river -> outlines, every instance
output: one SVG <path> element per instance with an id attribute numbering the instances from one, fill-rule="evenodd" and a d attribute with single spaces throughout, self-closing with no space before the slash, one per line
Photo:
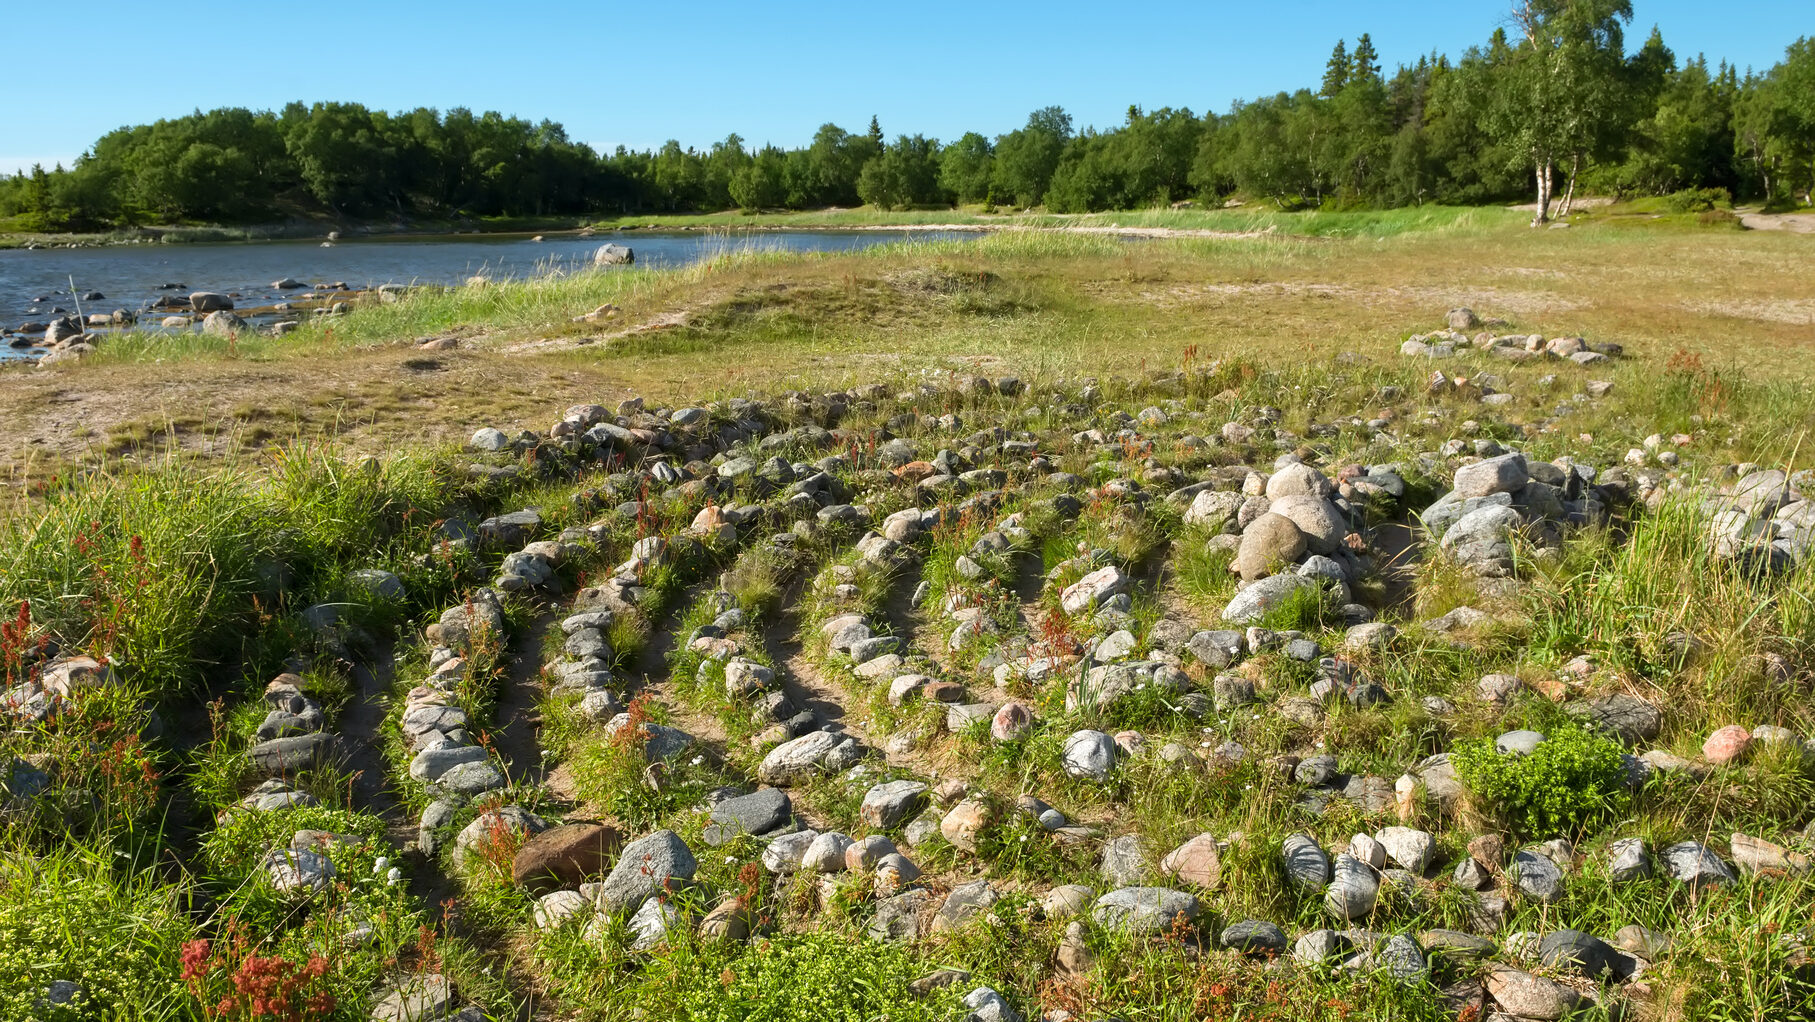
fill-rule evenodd
<path id="1" fill-rule="evenodd" d="M 904 240 L 974 239 L 975 232 L 857 231 L 608 232 L 587 237 L 556 233 L 539 242 L 527 234 L 371 237 L 342 240 L 324 246 L 320 240 L 124 245 L 70 249 L 0 250 L 0 331 L 50 319 L 55 309 L 78 311 L 70 289 L 72 277 L 76 295 L 97 292 L 105 297 L 80 303 L 82 313 L 145 312 L 155 299 L 170 292 L 214 291 L 232 295 L 241 307 L 267 306 L 288 297 L 270 285 L 288 276 L 309 285 L 343 283 L 357 289 L 389 284 L 458 284 L 478 274 L 498 281 L 589 267 L 593 253 L 606 242 L 632 247 L 638 266 L 675 267 L 744 247 L 801 252 L 842 251 Z"/>

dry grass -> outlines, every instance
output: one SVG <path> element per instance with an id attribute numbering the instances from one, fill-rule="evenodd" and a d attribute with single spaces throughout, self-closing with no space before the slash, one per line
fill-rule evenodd
<path id="1" fill-rule="evenodd" d="M 1531 233 L 1488 218 L 1383 237 L 1123 240 L 1089 235 L 999 234 L 968 242 L 886 245 L 861 252 L 794 257 L 760 251 L 733 253 L 684 272 L 589 275 L 437 295 L 361 310 L 328 330 L 314 327 L 287 339 L 177 352 L 128 347 L 98 363 L 47 370 L 0 371 L 0 406 L 14 430 L 2 459 L 15 473 L 173 444 L 197 453 L 240 450 L 298 436 L 338 435 L 357 450 L 462 439 L 476 426 L 537 427 L 568 403 L 642 394 L 658 404 L 780 388 L 823 389 L 929 371 L 1113 372 L 1176 364 L 1189 347 L 1202 359 L 1237 354 L 1284 368 L 1352 351 L 1387 357 L 1398 337 L 1436 325 L 1446 308 L 1464 303 L 1522 329 L 1622 341 L 1643 366 L 1683 348 L 1716 365 L 1802 379 L 1815 337 L 1815 250 L 1788 232 L 1581 229 Z M 605 327 L 569 322 L 607 299 L 622 309 Z M 417 351 L 419 337 L 463 334 L 456 351 Z"/>

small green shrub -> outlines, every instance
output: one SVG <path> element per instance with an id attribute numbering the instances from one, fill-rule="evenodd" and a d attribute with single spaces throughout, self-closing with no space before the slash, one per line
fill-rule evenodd
<path id="1" fill-rule="evenodd" d="M 1731 206 L 1731 196 L 1725 188 L 1693 188 L 1678 191 L 1666 197 L 1664 201 L 1667 208 L 1676 213 L 1700 213 Z"/>
<path id="2" fill-rule="evenodd" d="M 1616 741 L 1569 723 L 1558 723 L 1529 755 L 1517 756 L 1498 753 L 1491 738 L 1459 743 L 1451 754 L 1453 764 L 1479 806 L 1525 834 L 1544 837 L 1581 833 L 1598 821 L 1622 810 L 1629 799 L 1621 747 Z"/>

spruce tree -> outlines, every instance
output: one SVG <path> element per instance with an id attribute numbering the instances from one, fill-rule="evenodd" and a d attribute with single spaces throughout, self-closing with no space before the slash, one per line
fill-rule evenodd
<path id="1" fill-rule="evenodd" d="M 1350 69 L 1350 63 L 1345 40 L 1338 40 L 1327 63 L 1321 86 L 1321 95 L 1327 98 L 1333 97 L 1341 91 L 1347 83 Z"/>

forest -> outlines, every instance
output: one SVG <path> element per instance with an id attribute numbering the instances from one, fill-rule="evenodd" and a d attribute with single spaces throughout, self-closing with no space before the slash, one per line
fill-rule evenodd
<path id="1" fill-rule="evenodd" d="M 1798 37 L 1775 65 L 1761 72 L 1674 53 L 1655 29 L 1636 47 L 1627 46 L 1633 11 L 1629 0 L 1544 0 L 1519 6 L 1508 25 L 1456 58 L 1430 53 L 1385 73 L 1370 35 L 1336 43 L 1320 83 L 1236 104 L 1223 114 L 1130 106 L 1120 126 L 1078 129 L 1060 106 L 1036 110 L 1020 128 L 992 136 L 972 131 L 946 143 L 918 134 L 887 137 L 875 119 L 860 133 L 825 123 L 805 147 L 754 146 L 736 133 L 701 150 L 671 140 L 655 151 L 596 152 L 553 123 L 460 108 L 392 113 L 343 102 L 292 103 L 277 112 L 219 109 L 111 131 L 71 166 L 0 178 L 0 215 L 24 230 L 83 230 L 179 223 L 255 223 L 309 216 L 378 220 L 819 208 L 867 203 L 886 210 L 968 204 L 1070 213 L 1242 198 L 1294 208 L 1342 209 L 1541 200 L 1534 223 L 1567 209 L 1575 194 L 1679 196 L 1691 204 L 1745 199 L 1783 210 L 1810 203 L 1815 184 L 1815 41 Z"/>

